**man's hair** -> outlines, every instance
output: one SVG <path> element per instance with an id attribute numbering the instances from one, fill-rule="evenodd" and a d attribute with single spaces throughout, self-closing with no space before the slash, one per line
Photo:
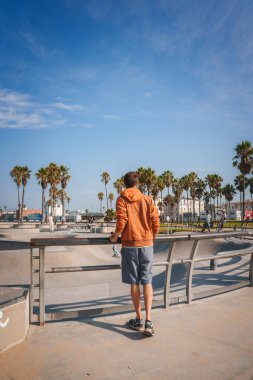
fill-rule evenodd
<path id="1" fill-rule="evenodd" d="M 138 183 L 138 173 L 136 172 L 129 172 L 125 174 L 124 179 L 124 183 L 127 189 L 128 188 L 133 187 L 137 185 Z"/>

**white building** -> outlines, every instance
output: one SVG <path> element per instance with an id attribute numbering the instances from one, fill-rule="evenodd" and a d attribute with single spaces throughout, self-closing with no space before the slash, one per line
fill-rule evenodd
<path id="1" fill-rule="evenodd" d="M 180 219 L 189 219 L 193 218 L 193 214 L 195 210 L 195 215 L 199 216 L 200 211 L 204 211 L 205 210 L 204 206 L 204 202 L 205 201 L 201 200 L 200 203 L 198 199 L 193 200 L 192 198 L 188 198 L 188 202 L 186 197 L 183 197 L 180 199 L 178 212 Z M 160 203 L 162 198 L 158 198 L 156 204 L 159 210 L 159 212 L 159 214 L 165 218 L 168 216 L 171 218 L 175 218 L 177 215 L 177 205 L 174 205 L 173 209 L 170 205 L 164 205 L 159 209 L 159 201 Z"/>
<path id="2" fill-rule="evenodd" d="M 56 204 L 54 207 L 54 216 L 57 217 L 61 217 L 62 215 L 62 205 Z M 51 213 L 51 206 L 49 206 L 49 216 Z"/>

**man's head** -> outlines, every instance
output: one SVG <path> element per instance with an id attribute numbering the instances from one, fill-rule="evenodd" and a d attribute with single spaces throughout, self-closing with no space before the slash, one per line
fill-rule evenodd
<path id="1" fill-rule="evenodd" d="M 129 172 L 125 174 L 124 179 L 124 183 L 126 187 L 126 188 L 130 188 L 136 186 L 138 183 L 138 173 L 136 172 Z"/>

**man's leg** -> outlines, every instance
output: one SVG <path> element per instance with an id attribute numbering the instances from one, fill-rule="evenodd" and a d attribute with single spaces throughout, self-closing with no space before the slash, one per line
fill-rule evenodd
<path id="1" fill-rule="evenodd" d="M 141 319 L 141 306 L 140 293 L 140 289 L 139 285 L 131 285 L 131 294 L 132 300 L 136 313 L 136 315 L 137 319 Z"/>
<path id="2" fill-rule="evenodd" d="M 153 289 L 152 284 L 145 284 L 147 285 L 143 285 L 144 300 L 146 315 L 146 320 L 150 320 L 151 322 L 151 313 L 153 297 Z"/>

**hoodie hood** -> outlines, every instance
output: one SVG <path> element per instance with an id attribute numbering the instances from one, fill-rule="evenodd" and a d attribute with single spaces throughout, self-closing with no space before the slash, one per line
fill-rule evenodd
<path id="1" fill-rule="evenodd" d="M 142 199 L 143 195 L 137 188 L 133 187 L 129 188 L 128 188 L 122 192 L 121 191 L 121 196 L 125 197 L 129 202 L 133 202 L 138 201 L 141 197 Z"/>

